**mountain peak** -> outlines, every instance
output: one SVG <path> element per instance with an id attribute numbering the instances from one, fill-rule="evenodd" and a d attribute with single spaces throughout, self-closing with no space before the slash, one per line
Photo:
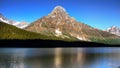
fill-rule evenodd
<path id="1" fill-rule="evenodd" d="M 57 6 L 53 9 L 61 12 L 66 12 L 65 8 L 61 6 Z"/>
<path id="2" fill-rule="evenodd" d="M 117 28 L 117 26 L 113 26 L 110 28 Z"/>
<path id="3" fill-rule="evenodd" d="M 67 13 L 65 8 L 61 6 L 56 6 L 51 13 L 52 14 L 69 14 Z"/>
<path id="4" fill-rule="evenodd" d="M 113 26 L 109 28 L 105 31 L 112 33 L 112 34 L 116 34 L 116 35 L 120 36 L 120 28 L 116 26 Z"/>
<path id="5" fill-rule="evenodd" d="M 66 11 L 64 7 L 60 6 L 56 6 L 53 10 L 48 16 L 49 17 L 56 18 L 60 20 L 67 19 L 70 17 Z"/>
<path id="6" fill-rule="evenodd" d="M 113 35 L 107 32 L 102 31 L 98 29 L 96 29 L 85 24 L 80 22 L 78 22 L 72 17 L 68 15 L 70 14 L 67 14 L 67 12 L 64 8 L 60 6 L 56 6 L 50 14 L 41 18 L 42 19 L 39 19 L 31 24 L 27 27 L 25 29 L 29 31 L 35 32 L 43 34 L 50 36 L 54 36 L 64 38 L 78 40 L 90 41 L 94 39 L 98 39 L 95 37 L 98 37 L 100 39 L 104 39 L 105 36 L 105 38 L 118 37 L 115 35 Z M 109 36 L 106 36 L 107 35 Z"/>

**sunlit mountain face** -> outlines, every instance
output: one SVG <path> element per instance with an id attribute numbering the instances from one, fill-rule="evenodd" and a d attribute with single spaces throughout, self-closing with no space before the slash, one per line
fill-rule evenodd
<path id="1" fill-rule="evenodd" d="M 105 41 L 109 39 L 111 40 L 115 39 L 119 39 L 120 37 L 117 36 L 113 34 L 109 33 L 105 31 L 103 31 L 99 29 L 97 29 L 83 23 L 76 21 L 76 19 L 75 18 L 70 16 L 67 12 L 67 11 L 64 7 L 60 6 L 56 6 L 50 14 L 47 15 L 49 16 L 45 16 L 37 20 L 31 24 L 27 27 L 26 26 L 25 30 L 34 32 L 50 36 L 54 36 L 62 38 L 76 38 L 78 40 L 90 41 L 103 40 Z"/>

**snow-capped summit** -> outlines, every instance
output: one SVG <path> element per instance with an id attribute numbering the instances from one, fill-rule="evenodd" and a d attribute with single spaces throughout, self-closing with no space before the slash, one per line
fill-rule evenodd
<path id="1" fill-rule="evenodd" d="M 23 28 L 27 26 L 29 25 L 26 23 L 23 24 L 22 22 L 18 22 L 5 18 L 0 12 L 0 22 L 2 22 L 15 26 L 19 28 Z"/>

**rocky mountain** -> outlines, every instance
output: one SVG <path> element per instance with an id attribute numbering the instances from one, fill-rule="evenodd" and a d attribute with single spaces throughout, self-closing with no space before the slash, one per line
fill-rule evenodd
<path id="1" fill-rule="evenodd" d="M 6 18 L 0 13 L 0 22 L 3 22 L 8 24 L 13 25 L 19 28 L 24 28 L 29 25 L 25 22 L 18 22 L 11 20 L 10 20 Z"/>
<path id="2" fill-rule="evenodd" d="M 24 29 L 26 30 L 39 33 L 51 36 L 53 36 L 53 35 L 57 37 L 65 38 L 69 38 L 73 37 L 79 40 L 90 41 L 98 39 L 104 40 L 107 39 L 120 38 L 117 36 L 104 31 L 97 29 L 94 28 L 81 22 L 76 21 L 75 18 L 70 16 L 64 8 L 60 6 L 56 6 L 52 12 L 46 16 L 43 17 L 34 22 Z"/>
<path id="3" fill-rule="evenodd" d="M 117 27 L 117 26 L 113 26 L 109 28 L 106 30 L 106 31 L 116 35 L 120 36 L 120 28 Z"/>

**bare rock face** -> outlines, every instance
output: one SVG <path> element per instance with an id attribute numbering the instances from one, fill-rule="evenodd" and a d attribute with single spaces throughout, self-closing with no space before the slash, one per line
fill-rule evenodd
<path id="1" fill-rule="evenodd" d="M 94 38 L 99 37 L 100 39 L 104 39 L 104 37 L 115 37 L 117 36 L 113 36 L 107 32 L 96 29 L 83 23 L 79 22 L 76 21 L 74 17 L 70 17 L 69 15 L 64 8 L 60 6 L 56 6 L 53 11 L 49 14 L 47 15 L 49 16 L 45 16 L 40 19 L 39 19 L 31 24 L 27 27 L 25 29 L 29 31 L 35 32 L 48 35 L 51 36 L 53 35 L 58 37 L 67 38 L 73 37 L 78 39 L 81 40 L 90 41 L 91 38 L 96 37 Z"/>
<path id="2" fill-rule="evenodd" d="M 117 27 L 117 26 L 113 26 L 109 28 L 106 30 L 106 31 L 116 35 L 120 36 L 120 28 Z"/>

